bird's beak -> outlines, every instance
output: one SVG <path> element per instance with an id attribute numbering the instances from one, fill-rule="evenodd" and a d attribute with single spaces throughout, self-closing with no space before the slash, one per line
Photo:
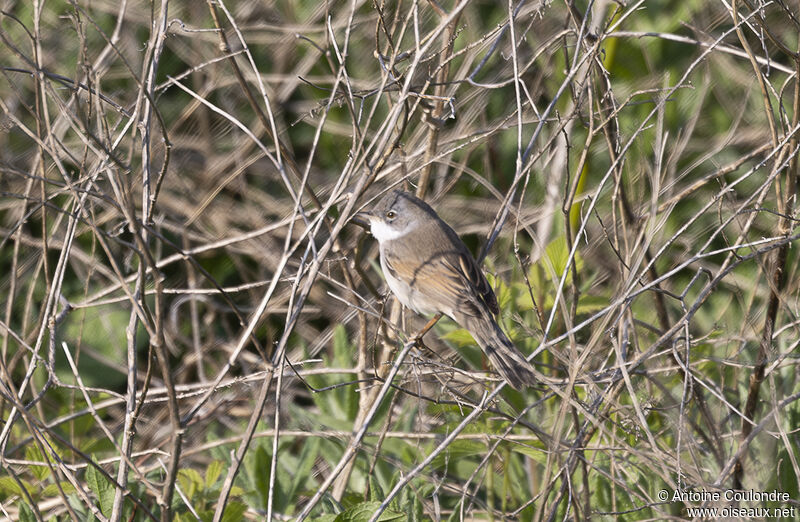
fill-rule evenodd
<path id="1" fill-rule="evenodd" d="M 370 230 L 371 224 L 370 217 L 373 215 L 371 211 L 362 211 L 354 215 L 351 219 L 353 223 L 358 225 L 367 230 Z"/>

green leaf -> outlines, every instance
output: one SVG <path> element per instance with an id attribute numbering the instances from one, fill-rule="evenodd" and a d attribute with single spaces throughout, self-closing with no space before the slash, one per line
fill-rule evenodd
<path id="1" fill-rule="evenodd" d="M 11 495 L 22 496 L 24 494 L 18 482 L 9 476 L 0 477 L 0 494 L 3 494 L 5 496 L 13 496 Z M 26 481 L 21 481 L 24 487 L 27 491 L 31 491 L 31 485 L 25 482 Z"/>
<path id="2" fill-rule="evenodd" d="M 499 308 L 502 310 L 506 308 L 512 300 L 513 296 L 511 287 L 505 283 L 502 279 L 496 277 L 492 274 L 486 274 L 487 280 L 495 293 Z"/>
<path id="3" fill-rule="evenodd" d="M 609 304 L 609 300 L 607 297 L 586 295 L 580 297 L 576 311 L 579 314 L 590 314 L 599 311 Z"/>
<path id="4" fill-rule="evenodd" d="M 547 258 L 551 263 L 557 277 L 560 278 L 566 268 L 569 257 L 569 249 L 567 245 L 566 239 L 563 235 L 556 238 L 547 245 L 545 254 Z M 575 266 L 579 273 L 583 265 L 582 258 L 576 250 L 575 259 Z"/>
<path id="5" fill-rule="evenodd" d="M 368 522 L 372 516 L 380 506 L 380 502 L 372 501 L 368 502 L 363 502 L 354 506 L 339 514 L 334 520 L 334 522 Z M 383 522 L 405 520 L 405 514 L 386 510 L 381 515 L 377 521 Z"/>
<path id="6" fill-rule="evenodd" d="M 538 261 L 530 266 L 528 278 L 535 292 L 542 292 L 557 285 L 566 267 L 569 256 L 569 250 L 564 236 L 559 236 L 550 242 L 546 248 L 544 256 Z M 583 259 L 577 250 L 574 259 L 576 269 L 579 273 L 583 266 Z M 565 284 L 570 284 L 573 271 L 569 270 Z M 531 304 L 530 296 L 523 298 L 527 290 L 519 297 Z M 538 303 L 540 308 L 553 305 L 551 300 L 550 303 Z"/>
<path id="7" fill-rule="evenodd" d="M 205 475 L 205 488 L 209 489 L 216 483 L 218 479 L 221 474 L 224 465 L 222 461 L 218 460 L 212 460 L 209 464 L 206 470 Z"/>
<path id="8" fill-rule="evenodd" d="M 534 302 L 530 292 L 526 285 L 522 283 L 514 283 L 514 287 L 516 291 L 516 296 L 514 304 L 515 310 L 519 312 L 526 312 L 534 309 Z M 537 288 L 537 283 L 532 281 L 531 284 L 534 289 Z M 537 271 L 533 266 L 531 272 Z M 542 305 L 537 302 L 537 306 Z"/>
<path id="9" fill-rule="evenodd" d="M 318 509 L 326 513 L 332 513 L 336 516 L 344 510 L 344 509 L 340 502 L 336 501 L 333 497 L 326 493 L 323 497 L 320 502 L 320 506 Z"/>
<path id="10" fill-rule="evenodd" d="M 18 517 L 19 522 L 37 522 L 37 519 L 35 515 L 33 510 L 29 507 L 27 503 L 20 501 L 18 505 Z"/>
<path id="11" fill-rule="evenodd" d="M 348 340 L 347 332 L 343 325 L 339 324 L 334 328 L 333 344 L 334 350 L 334 363 L 339 367 L 346 367 L 352 364 L 353 355 L 354 351 Z"/>
<path id="12" fill-rule="evenodd" d="M 314 437 L 306 440 L 299 458 L 299 462 L 295 468 L 296 471 L 293 477 L 292 482 L 288 491 L 284 496 L 286 500 L 296 498 L 297 491 L 301 488 L 311 475 L 312 468 L 316 462 L 320 452 L 321 438 Z M 286 504 L 286 502 L 279 502 L 278 504 Z M 281 511 L 286 511 L 285 506 Z"/>
<path id="13" fill-rule="evenodd" d="M 420 522 L 423 520 L 422 515 L 422 505 L 418 497 L 426 495 L 419 489 L 411 488 L 404 488 L 401 498 L 395 497 L 389 507 L 405 514 L 406 518 L 406 522 Z"/>
<path id="14" fill-rule="evenodd" d="M 42 490 L 42 495 L 46 497 L 51 497 L 60 495 L 58 485 L 54 484 L 50 484 Z M 73 485 L 69 482 L 65 481 L 61 481 L 59 484 L 64 493 L 68 495 L 74 493 L 75 489 Z"/>
<path id="15" fill-rule="evenodd" d="M 476 344 L 471 334 L 466 330 L 462 328 L 459 328 L 440 336 L 444 339 L 452 342 L 457 345 L 457 347 L 471 346 Z"/>
<path id="16" fill-rule="evenodd" d="M 371 501 L 382 501 L 385 497 L 384 492 L 377 480 L 374 474 L 369 475 L 369 496 Z"/>
<path id="17" fill-rule="evenodd" d="M 97 497 L 99 507 L 104 516 L 109 517 L 112 510 L 114 498 L 114 488 L 110 481 L 98 470 L 90 464 L 87 468 L 85 478 L 90 489 Z"/>
<path id="18" fill-rule="evenodd" d="M 482 455 L 486 452 L 486 447 L 484 443 L 476 440 L 456 440 L 449 446 L 447 450 L 441 453 L 432 460 L 431 466 L 437 469 L 449 464 L 453 464 L 465 458 Z"/>
<path id="19" fill-rule="evenodd" d="M 180 469 L 178 473 L 178 481 L 182 491 L 188 500 L 192 500 L 196 492 L 203 490 L 204 482 L 203 478 L 200 475 L 195 469 L 188 468 L 186 469 Z"/>
<path id="20" fill-rule="evenodd" d="M 270 478 L 271 462 L 270 456 L 263 445 L 259 445 L 255 452 L 255 459 L 252 469 L 253 477 L 259 499 L 261 503 L 260 506 L 262 509 L 266 509 L 268 501 L 268 494 Z"/>
<path id="21" fill-rule="evenodd" d="M 26 459 L 30 461 L 43 462 L 47 461 L 46 457 L 41 452 L 36 444 L 29 444 L 26 448 L 25 453 Z M 40 482 L 50 476 L 51 472 L 50 468 L 45 465 L 37 465 L 31 464 L 28 468 Z"/>
<path id="22" fill-rule="evenodd" d="M 325 514 L 311 520 L 313 521 L 310 522 L 335 522 L 338 515 L 336 514 Z"/>
<path id="23" fill-rule="evenodd" d="M 84 415 L 75 418 L 70 421 L 70 431 L 75 438 L 80 438 L 86 435 L 96 424 L 95 419 L 90 415 Z M 71 402 L 62 406 L 59 410 L 59 415 L 66 415 L 72 412 L 73 409 L 83 408 L 86 407 L 84 401 L 75 400 L 75 403 Z"/>
<path id="24" fill-rule="evenodd" d="M 534 447 L 527 445 L 520 444 L 516 444 L 511 446 L 512 451 L 525 455 L 532 458 L 536 461 L 541 462 L 543 458 L 547 455 L 547 449 L 538 449 Z"/>
<path id="25" fill-rule="evenodd" d="M 126 340 L 125 333 L 130 314 L 121 308 L 107 307 L 100 308 L 82 308 L 67 316 L 62 326 L 65 339 L 81 339 L 81 343 L 95 350 L 104 357 L 116 357 L 117 346 L 125 346 Z M 120 372 L 113 371 L 109 372 L 104 363 L 93 357 L 81 357 L 78 363 L 78 370 L 86 386 L 95 387 L 109 387 L 124 386 L 126 379 L 126 375 Z M 74 377 L 66 362 L 66 358 L 59 351 L 56 356 L 56 373 L 64 382 L 73 383 Z"/>
<path id="26" fill-rule="evenodd" d="M 205 510 L 201 510 L 197 511 L 198 516 L 201 522 L 212 522 L 215 514 L 215 509 L 207 509 Z M 192 516 L 191 522 L 196 522 L 197 519 Z M 187 516 L 191 516 L 188 513 Z"/>
<path id="27" fill-rule="evenodd" d="M 407 521 L 410 522 L 421 522 L 423 519 L 423 507 L 421 502 L 418 496 L 411 494 L 410 488 L 406 488 L 409 490 L 409 501 L 405 504 L 406 512 L 408 516 Z"/>
<path id="28" fill-rule="evenodd" d="M 222 518 L 222 522 L 237 522 L 243 520 L 244 514 L 247 510 L 247 505 L 241 502 L 233 501 L 227 504 L 225 511 Z"/>

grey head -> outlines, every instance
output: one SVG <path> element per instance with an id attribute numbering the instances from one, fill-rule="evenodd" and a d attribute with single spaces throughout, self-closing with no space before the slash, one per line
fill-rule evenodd
<path id="1" fill-rule="evenodd" d="M 426 203 L 410 193 L 400 190 L 394 190 L 383 197 L 372 210 L 358 213 L 353 220 L 369 226 L 372 234 L 379 242 L 395 240 L 422 226 L 438 223 L 444 224 L 432 208 Z"/>

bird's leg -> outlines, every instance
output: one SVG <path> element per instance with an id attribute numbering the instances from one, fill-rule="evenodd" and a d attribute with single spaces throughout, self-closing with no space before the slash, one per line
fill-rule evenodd
<path id="1" fill-rule="evenodd" d="M 425 334 L 435 325 L 442 316 L 442 313 L 438 313 L 428 321 L 428 323 L 411 338 L 416 343 L 420 342 Z"/>
<path id="2" fill-rule="evenodd" d="M 442 314 L 438 313 L 427 322 L 424 327 L 415 334 L 410 339 L 417 348 L 433 353 L 425 344 L 423 340 L 424 335 L 435 325 L 442 316 Z"/>
<path id="3" fill-rule="evenodd" d="M 440 312 L 430 319 L 423 328 L 409 338 L 409 342 L 413 345 L 420 346 L 428 349 L 424 344 L 422 340 L 423 336 L 435 325 L 442 316 Z M 381 375 L 382 378 L 385 375 Z"/>

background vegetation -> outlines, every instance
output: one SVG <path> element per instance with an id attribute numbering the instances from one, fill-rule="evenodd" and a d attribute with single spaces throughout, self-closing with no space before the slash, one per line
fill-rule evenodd
<path id="1" fill-rule="evenodd" d="M 695 497 L 674 502 L 673 491 L 773 490 L 788 492 L 790 502 L 738 502 L 741 507 L 796 507 L 800 497 L 800 393 L 797 216 L 800 15 L 795 2 L 598 1 L 303 1 L 247 2 L 6 0 L 0 19 L 0 419 L 0 514 L 18 520 L 216 520 L 309 518 L 315 520 L 690 519 L 690 508 L 732 505 Z M 541 386 L 520 393 L 502 385 L 465 332 L 445 319 L 419 343 L 412 336 L 423 320 L 402 312 L 381 281 L 375 242 L 347 220 L 397 185 L 425 196 L 482 260 L 500 299 L 502 325 L 539 371 Z"/>

